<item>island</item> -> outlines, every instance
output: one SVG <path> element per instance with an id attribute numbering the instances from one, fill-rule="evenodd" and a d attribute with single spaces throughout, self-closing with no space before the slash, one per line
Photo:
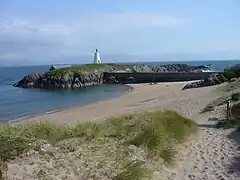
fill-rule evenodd
<path id="1" fill-rule="evenodd" d="M 46 89 L 53 88 L 78 88 L 97 85 L 105 83 L 148 83 L 152 81 L 154 82 L 173 81 L 196 80 L 200 80 L 205 78 L 214 72 L 204 72 L 210 68 L 203 66 L 189 66 L 185 64 L 170 64 L 157 66 L 142 64 L 115 64 L 111 63 L 105 64 L 96 63 L 92 64 L 88 64 L 71 66 L 60 66 L 60 68 L 55 68 L 51 67 L 48 72 L 34 72 L 27 75 L 12 86 L 26 88 L 42 88 Z"/>

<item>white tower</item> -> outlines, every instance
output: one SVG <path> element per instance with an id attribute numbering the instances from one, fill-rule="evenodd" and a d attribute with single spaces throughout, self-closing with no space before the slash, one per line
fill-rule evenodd
<path id="1" fill-rule="evenodd" d="M 101 64 L 100 54 L 99 53 L 97 48 L 96 51 L 94 55 L 94 64 Z"/>

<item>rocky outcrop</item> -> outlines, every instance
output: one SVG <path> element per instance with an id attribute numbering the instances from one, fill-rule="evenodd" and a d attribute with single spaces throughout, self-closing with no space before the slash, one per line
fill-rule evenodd
<path id="1" fill-rule="evenodd" d="M 99 68 L 89 68 L 87 69 L 79 67 L 79 69 L 77 68 L 71 68 L 63 70 L 60 69 L 51 71 L 44 73 L 32 73 L 24 77 L 21 80 L 14 84 L 15 87 L 30 88 L 41 88 L 45 89 L 58 88 L 80 88 L 82 87 L 98 85 L 103 83 L 103 73 L 106 72 L 131 72 L 132 70 L 130 65 L 106 65 L 106 66 Z"/>
<path id="2" fill-rule="evenodd" d="M 185 64 L 168 64 L 166 65 L 157 66 L 153 67 L 155 66 L 149 67 L 155 72 L 201 72 L 203 70 L 211 70 L 208 67 L 204 66 L 189 66 Z"/>
<path id="3" fill-rule="evenodd" d="M 215 85 L 220 84 L 227 81 L 227 79 L 222 75 L 224 74 L 215 74 L 211 75 L 209 78 L 199 81 L 193 82 L 188 84 L 183 87 L 183 91 L 185 89 L 197 88 L 202 87 L 211 86 Z"/>
<path id="4" fill-rule="evenodd" d="M 80 72 L 73 72 L 71 71 L 65 74 L 61 74 L 57 75 L 49 73 L 33 73 L 24 77 L 24 78 L 14 85 L 14 86 L 18 87 L 29 88 L 44 88 L 48 89 L 53 88 L 77 88 L 81 87 L 97 85 L 102 83 L 102 79 L 103 73 L 101 72 L 90 72 L 86 71 Z"/>
<path id="5" fill-rule="evenodd" d="M 34 87 L 37 81 L 44 76 L 44 73 L 32 73 L 28 75 L 27 75 L 22 79 L 13 85 L 13 86 L 17 87 L 28 88 Z"/>
<path id="6" fill-rule="evenodd" d="M 79 88 L 87 86 L 91 86 L 95 85 L 102 84 L 103 82 L 103 76 L 104 72 L 125 72 L 129 73 L 134 72 L 140 73 L 141 72 L 191 72 L 200 70 L 204 68 L 203 66 L 194 67 L 183 64 L 172 64 L 155 67 L 153 66 L 149 66 L 142 64 L 133 65 L 125 64 L 107 64 L 97 68 L 90 67 L 86 65 L 85 68 L 83 66 L 79 67 L 71 67 L 68 69 L 59 69 L 44 73 L 32 73 L 26 76 L 15 84 L 13 85 L 17 87 L 28 88 L 43 88 L 47 89 L 54 88 Z M 120 83 L 116 78 L 112 77 L 105 81 L 104 83 Z M 130 78 L 128 82 L 134 82 L 134 78 Z"/>
<path id="7" fill-rule="evenodd" d="M 133 72 L 155 72 L 150 68 L 151 67 L 143 64 L 142 64 L 137 64 L 133 66 Z"/>

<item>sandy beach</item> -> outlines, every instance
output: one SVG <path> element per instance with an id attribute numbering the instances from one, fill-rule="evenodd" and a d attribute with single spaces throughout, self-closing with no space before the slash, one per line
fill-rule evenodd
<path id="1" fill-rule="evenodd" d="M 163 172 L 155 172 L 153 179 L 158 180 L 162 179 L 185 180 L 189 179 L 204 180 L 235 180 L 240 179 L 239 161 L 235 159 L 240 157 L 239 145 L 236 139 L 232 138 L 233 129 L 216 129 L 211 126 L 214 122 L 209 121 L 209 118 L 216 117 L 220 117 L 224 116 L 223 109 L 225 107 L 219 107 L 216 111 L 200 114 L 200 111 L 209 103 L 222 95 L 220 91 L 217 90 L 220 85 L 216 86 L 195 89 L 181 90 L 186 83 L 187 82 L 178 82 L 174 83 L 160 83 L 155 85 L 143 84 L 138 84 L 130 85 L 135 89 L 117 98 L 92 104 L 85 106 L 44 115 L 22 120 L 25 122 L 49 121 L 54 123 L 65 124 L 90 121 L 100 121 L 112 116 L 146 110 L 163 109 L 168 109 L 175 110 L 182 115 L 195 120 L 198 126 L 198 135 L 184 145 L 185 147 L 179 154 L 176 165 L 170 168 L 165 167 Z"/>
<path id="2" fill-rule="evenodd" d="M 185 116 L 189 117 L 193 117 L 197 114 L 196 112 L 205 106 L 209 102 L 217 96 L 216 94 L 211 92 L 213 88 L 207 88 L 182 91 L 182 87 L 187 83 L 185 82 L 176 82 L 172 83 L 160 83 L 155 85 L 143 84 L 134 84 L 130 85 L 134 90 L 127 92 L 121 96 L 112 99 L 91 104 L 84 106 L 68 109 L 52 113 L 45 114 L 38 116 L 22 119 L 19 121 L 11 121 L 14 122 L 28 122 L 47 121 L 59 124 L 72 123 L 103 120 L 109 117 L 144 110 L 152 110 L 161 108 L 166 109 L 174 109 L 176 110 Z"/>

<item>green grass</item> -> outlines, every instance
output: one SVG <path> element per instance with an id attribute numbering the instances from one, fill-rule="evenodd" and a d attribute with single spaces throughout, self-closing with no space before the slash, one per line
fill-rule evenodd
<path id="1" fill-rule="evenodd" d="M 132 144 L 138 146 L 143 146 L 147 148 L 154 155 L 156 155 L 162 158 L 167 165 L 173 163 L 175 151 L 174 146 L 176 143 L 180 143 L 184 141 L 187 136 L 193 131 L 195 130 L 195 123 L 188 119 L 182 117 L 175 112 L 171 111 L 160 112 L 162 111 L 157 111 L 155 112 L 148 112 L 143 115 L 143 119 L 146 120 L 142 122 L 138 122 L 138 127 L 136 127 L 134 136 L 131 136 L 130 140 L 127 140 L 128 144 Z"/>
<path id="2" fill-rule="evenodd" d="M 120 142 L 123 142 L 123 146 L 134 145 L 147 150 L 150 158 L 152 156 L 162 158 L 166 164 L 173 164 L 176 152 L 175 145 L 184 142 L 188 137 L 192 133 L 196 130 L 196 124 L 192 120 L 187 119 L 172 111 L 153 111 L 151 112 L 145 112 L 138 114 L 133 114 L 111 118 L 102 123 L 89 123 L 79 124 L 72 126 L 56 125 L 48 123 L 25 124 L 11 125 L 4 125 L 0 126 L 0 160 L 5 162 L 18 156 L 32 148 L 31 144 L 37 140 L 45 140 L 54 145 L 55 145 L 61 141 L 72 138 L 82 138 L 86 141 L 90 141 L 99 138 L 113 138 Z M 116 180 L 126 179 L 137 179 L 143 168 L 136 164 L 132 164 L 132 166 L 125 167 L 125 171 L 129 172 L 126 178 L 123 174 L 116 176 Z"/>
<path id="3" fill-rule="evenodd" d="M 233 101 L 238 101 L 239 98 L 240 100 L 240 78 L 239 78 L 234 81 L 230 82 L 229 82 L 225 85 L 221 87 L 219 87 L 218 91 L 222 91 L 223 95 L 222 97 L 218 98 L 207 105 L 201 112 L 201 113 L 210 112 L 208 111 L 213 111 L 215 107 L 220 106 L 226 104 L 229 99 L 231 99 Z"/>
<path id="4" fill-rule="evenodd" d="M 122 172 L 116 175 L 113 179 L 114 180 L 140 180 L 144 178 L 149 178 L 149 172 L 140 162 L 134 161 L 127 161 L 123 167 L 122 170 Z"/>
<path id="5" fill-rule="evenodd" d="M 86 65 L 82 65 L 69 67 L 58 69 L 57 69 L 47 72 L 48 75 L 64 75 L 70 72 L 76 72 L 86 70 L 96 69 L 103 68 L 107 66 L 106 64 L 84 64 Z"/>
<path id="6" fill-rule="evenodd" d="M 86 65 L 82 65 L 69 67 L 58 69 L 47 72 L 48 75 L 56 76 L 59 75 L 64 75 L 70 72 L 75 72 L 86 71 L 94 69 L 106 68 L 108 67 L 115 70 L 121 70 L 127 68 L 128 68 L 132 69 L 133 65 L 129 64 L 131 65 L 125 64 L 84 64 Z"/>
<path id="7" fill-rule="evenodd" d="M 225 69 L 223 73 L 224 76 L 229 80 L 233 78 L 236 78 L 240 77 L 240 69 L 239 68 L 235 66 L 231 66 L 231 67 Z"/>
<path id="8" fill-rule="evenodd" d="M 180 143 L 188 136 L 195 126 L 194 122 L 181 116 L 175 112 L 171 111 L 155 111 L 153 112 L 147 112 L 140 114 L 136 114 L 111 118 L 102 123 L 97 124 L 95 123 L 89 123 L 79 124 L 72 126 L 66 126 L 47 123 L 26 124 L 14 125 L 4 125 L 0 126 L 0 136 L 1 140 L 0 153 L 0 157 L 4 157 L 4 149 L 10 148 L 10 152 L 13 150 L 20 151 L 17 153 L 13 153 L 13 155 L 21 153 L 24 149 L 30 148 L 26 145 L 39 139 L 46 140 L 53 145 L 64 139 L 76 137 L 83 137 L 89 140 L 99 137 L 108 137 L 125 140 L 127 144 L 133 144 L 139 146 L 146 146 L 150 151 L 160 150 L 164 150 L 163 145 L 165 148 L 166 143 L 170 145 L 170 139 Z M 6 160 L 9 158 L 3 158 Z"/>

